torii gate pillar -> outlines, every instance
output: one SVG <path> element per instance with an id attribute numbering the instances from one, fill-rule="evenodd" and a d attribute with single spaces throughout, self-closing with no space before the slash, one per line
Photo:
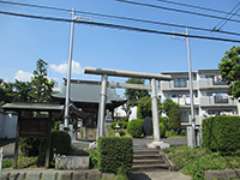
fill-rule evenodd
<path id="1" fill-rule="evenodd" d="M 152 104 L 151 102 L 152 110 L 152 115 L 153 127 L 153 131 L 154 141 L 160 141 L 160 137 L 159 124 L 159 116 L 158 107 L 157 92 L 156 83 L 156 79 L 152 79 L 150 80 L 151 88 L 151 94 Z"/>

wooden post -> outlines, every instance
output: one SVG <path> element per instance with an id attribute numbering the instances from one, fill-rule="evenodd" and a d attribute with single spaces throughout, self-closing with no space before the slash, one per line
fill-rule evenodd
<path id="1" fill-rule="evenodd" d="M 15 144 L 14 161 L 13 168 L 16 168 L 14 169 L 18 168 L 17 162 L 18 160 L 18 152 L 19 138 L 19 134 L 20 128 L 19 127 L 19 123 L 21 120 L 21 112 L 18 112 L 18 115 L 16 127 L 16 137 Z"/>
<path id="2" fill-rule="evenodd" d="M 48 128 L 47 143 L 46 153 L 45 162 L 45 168 L 48 168 L 49 166 L 50 155 L 51 145 L 51 133 L 52 119 L 52 112 L 49 112 L 49 117 Z"/>

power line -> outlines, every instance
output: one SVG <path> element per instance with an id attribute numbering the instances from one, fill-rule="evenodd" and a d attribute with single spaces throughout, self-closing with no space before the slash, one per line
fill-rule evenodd
<path id="1" fill-rule="evenodd" d="M 224 34 L 240 36 L 240 33 L 236 32 L 229 31 L 225 31 L 219 30 L 215 31 L 212 29 L 205 28 L 188 25 L 171 23 L 156 21 L 155 20 L 143 19 L 129 17 L 123 16 L 117 16 L 106 14 L 99 13 L 86 11 L 75 10 L 76 13 L 83 14 L 98 17 L 123 20 L 134 22 L 138 22 L 150 24 L 167 26 L 170 27 L 183 28 L 185 29 L 186 28 L 190 29 L 195 30 L 210 32 L 215 32 Z M 17 2 L 0 0 L 0 3 L 22 6 L 36 8 L 46 9 L 64 12 L 70 12 L 73 10 L 69 9 L 56 7 L 39 5 L 26 3 L 21 3 Z"/>
<path id="2" fill-rule="evenodd" d="M 209 8 L 201 6 L 194 5 L 185 3 L 178 2 L 167 0 L 154 0 L 156 1 L 165 3 L 170 4 L 177 5 L 179 6 L 192 8 L 206 11 L 218 13 L 226 15 L 229 15 L 229 12 L 217 9 Z M 235 15 L 240 17 L 240 15 L 238 14 Z M 232 15 L 231 13 L 230 15 Z"/>
<path id="3" fill-rule="evenodd" d="M 229 13 L 230 14 L 226 14 L 228 15 L 225 17 L 229 19 L 221 21 L 212 29 L 220 30 L 221 30 L 221 29 L 228 21 L 232 19 L 232 17 L 238 13 L 239 9 L 238 6 L 239 8 L 240 2 L 238 2 L 232 9 Z"/>
<path id="4" fill-rule="evenodd" d="M 129 0 L 115 0 L 123 3 L 130 4 L 140 6 L 148 7 L 157 9 L 161 9 L 163 10 L 175 12 L 188 14 L 204 17 L 215 19 L 227 20 L 229 19 L 221 16 L 218 16 L 209 14 L 196 12 L 187 10 L 185 10 L 174 8 L 167 7 L 153 4 L 137 2 Z M 240 20 L 234 19 L 230 19 L 229 21 L 237 23 L 240 23 Z"/>
<path id="5" fill-rule="evenodd" d="M 187 35 L 183 33 L 175 33 L 167 31 L 162 31 L 151 29 L 147 29 L 138 27 L 122 25 L 107 23 L 98 22 L 94 22 L 83 20 L 75 20 L 64 18 L 55 17 L 43 16 L 28 14 L 19 13 L 3 11 L 0 11 L 0 14 L 4 15 L 21 17 L 50 21 L 61 22 L 65 22 L 69 23 L 73 22 L 79 24 L 83 24 L 87 25 L 96 26 L 114 29 L 124 30 L 131 31 L 148 33 L 152 34 L 165 35 L 170 36 L 187 37 L 197 39 L 209 40 L 216 41 L 229 42 L 240 43 L 240 40 L 225 38 L 218 37 L 214 37 L 198 35 Z"/>

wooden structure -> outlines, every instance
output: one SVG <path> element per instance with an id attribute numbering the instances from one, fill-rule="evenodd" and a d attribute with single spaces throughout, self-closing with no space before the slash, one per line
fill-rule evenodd
<path id="1" fill-rule="evenodd" d="M 98 113 L 99 102 L 101 97 L 99 93 L 101 89 L 101 81 L 79 80 L 75 80 L 71 79 L 71 88 L 70 99 L 72 108 L 80 111 L 82 118 L 80 118 L 83 126 L 76 131 L 80 134 L 83 133 L 82 137 L 77 139 L 86 140 L 96 140 L 97 117 Z M 110 87 L 106 89 L 108 93 L 108 98 L 106 101 L 106 108 L 113 117 L 114 114 L 114 109 L 127 102 L 126 100 L 120 97 L 113 88 L 114 87 Z M 52 95 L 55 102 L 63 105 L 65 101 L 66 87 L 66 81 L 60 92 L 56 93 Z M 77 122 L 80 116 L 71 116 L 69 119 L 71 125 Z M 70 112 L 71 115 L 71 109 Z M 114 117 L 111 118 L 114 119 Z"/>
<path id="2" fill-rule="evenodd" d="M 45 167 L 49 166 L 50 149 L 51 143 L 51 129 L 53 117 L 60 117 L 59 114 L 64 110 L 64 106 L 55 104 L 43 103 L 7 103 L 2 106 L 2 107 L 6 112 L 13 113 L 17 113 L 18 118 L 17 122 L 16 135 L 15 154 L 14 163 L 14 168 L 17 168 L 18 152 L 19 137 L 23 137 L 45 138 L 47 139 L 47 145 L 45 161 Z"/>

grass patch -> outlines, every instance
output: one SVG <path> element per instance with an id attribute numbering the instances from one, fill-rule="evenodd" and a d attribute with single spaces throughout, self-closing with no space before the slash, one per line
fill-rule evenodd
<path id="1" fill-rule="evenodd" d="M 37 161 L 38 157 L 28 157 L 21 155 L 19 155 L 18 160 L 18 168 L 20 169 L 32 167 L 36 167 L 37 165 Z M 13 161 L 15 160 L 9 159 L 4 159 L 3 162 L 3 168 L 12 168 L 13 166 Z"/>
<path id="2" fill-rule="evenodd" d="M 198 148 L 192 149 L 185 146 L 180 146 L 178 147 L 172 147 L 165 151 L 168 155 L 172 162 L 176 165 L 177 169 L 181 170 L 184 174 L 191 175 L 193 178 L 193 180 L 204 180 L 204 172 L 207 170 L 216 170 L 231 169 L 240 168 L 240 154 L 224 155 L 220 153 L 212 152 L 204 148 Z"/>

